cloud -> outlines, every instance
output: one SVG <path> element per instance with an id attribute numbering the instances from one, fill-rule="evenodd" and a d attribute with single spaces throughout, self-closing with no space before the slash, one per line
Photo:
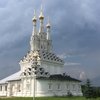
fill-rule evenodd
<path id="1" fill-rule="evenodd" d="M 66 73 L 67 74 L 75 78 L 80 79 L 80 73 L 83 72 L 87 72 L 83 69 L 85 68 L 83 68 L 79 65 L 66 65 L 68 66 L 64 66 L 64 70 Z"/>
<path id="2" fill-rule="evenodd" d="M 74 66 L 78 65 L 82 65 L 80 63 L 68 62 L 67 62 L 63 65 L 68 66 L 66 65 L 71 66 L 73 66 L 76 65 Z"/>
<path id="3" fill-rule="evenodd" d="M 66 59 L 66 57 L 67 57 L 65 53 L 61 54 L 59 54 L 58 57 L 60 57 L 62 59 Z"/>
<path id="4" fill-rule="evenodd" d="M 59 57 L 63 59 L 67 59 L 69 56 L 69 58 L 72 57 L 85 57 L 87 55 L 82 52 L 77 50 L 72 49 L 68 49 L 68 50 L 60 54 L 58 54 L 58 58 Z"/>
<path id="5" fill-rule="evenodd" d="M 87 79 L 86 74 L 84 71 L 82 71 L 79 76 L 80 79 L 83 80 Z"/>

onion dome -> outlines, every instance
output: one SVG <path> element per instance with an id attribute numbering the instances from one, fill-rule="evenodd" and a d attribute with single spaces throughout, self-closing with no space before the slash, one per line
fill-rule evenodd
<path id="1" fill-rule="evenodd" d="M 34 9 L 34 17 L 32 19 L 33 22 L 36 22 L 37 20 L 36 15 L 36 11 Z"/>
<path id="2" fill-rule="evenodd" d="M 40 21 L 42 19 L 43 21 L 44 18 L 42 6 L 41 5 L 41 9 L 39 17 Z"/>

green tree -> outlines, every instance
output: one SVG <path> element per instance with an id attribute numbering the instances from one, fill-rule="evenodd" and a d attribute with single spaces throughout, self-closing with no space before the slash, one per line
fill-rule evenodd
<path id="1" fill-rule="evenodd" d="M 93 98 L 94 97 L 94 93 L 93 88 L 91 85 L 91 83 L 89 79 L 87 79 L 84 89 L 83 94 L 86 98 Z"/>

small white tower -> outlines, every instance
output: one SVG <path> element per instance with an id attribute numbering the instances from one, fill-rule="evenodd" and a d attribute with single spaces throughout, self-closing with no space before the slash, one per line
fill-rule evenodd
<path id="1" fill-rule="evenodd" d="M 43 22 L 44 18 L 42 6 L 41 5 L 41 9 L 39 17 L 40 23 L 39 33 L 44 32 L 44 27 Z"/>
<path id="2" fill-rule="evenodd" d="M 31 37 L 30 45 L 31 47 L 31 51 L 41 50 L 42 52 L 44 50 L 50 52 L 52 51 L 52 43 L 51 39 L 50 34 L 51 27 L 49 18 L 48 17 L 48 22 L 46 26 L 47 30 L 47 32 L 44 31 L 44 18 L 42 6 L 41 7 L 41 11 L 40 12 L 39 19 L 40 23 L 39 32 L 37 30 L 37 19 L 35 9 L 34 12 L 34 17 L 32 18 L 33 24 L 33 31 Z"/>
<path id="3" fill-rule="evenodd" d="M 37 35 L 38 35 L 37 30 L 37 22 L 36 13 L 34 9 L 34 17 L 32 19 L 33 25 L 33 29 L 30 42 L 31 50 L 32 51 L 40 49 L 39 48 L 39 41 Z"/>
<path id="4" fill-rule="evenodd" d="M 47 28 L 47 40 L 50 40 L 50 29 L 51 27 L 49 17 L 48 18 L 48 22 L 46 26 Z"/>
<path id="5" fill-rule="evenodd" d="M 37 24 L 36 11 L 34 9 L 34 17 L 32 18 L 33 24 L 33 33 L 32 34 L 33 36 L 37 34 L 36 24 Z"/>

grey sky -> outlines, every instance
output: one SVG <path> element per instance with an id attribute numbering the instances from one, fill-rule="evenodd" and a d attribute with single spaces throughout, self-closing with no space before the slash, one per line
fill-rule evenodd
<path id="1" fill-rule="evenodd" d="M 18 63 L 21 58 L 26 54 L 29 49 L 29 42 L 32 31 L 32 24 L 33 10 L 36 9 L 37 13 L 37 17 L 39 14 L 39 10 L 42 2 L 43 6 L 46 23 L 47 20 L 48 15 L 49 16 L 52 24 L 52 32 L 53 46 L 54 52 L 63 58 L 64 58 L 66 64 L 65 65 L 65 71 L 73 76 L 75 76 L 79 78 L 79 74 L 84 72 L 88 78 L 94 78 L 100 75 L 100 27 L 100 20 L 99 22 L 100 16 L 100 0 L 0 0 L 0 78 L 4 77 L 12 73 L 16 72 L 20 68 Z"/>

